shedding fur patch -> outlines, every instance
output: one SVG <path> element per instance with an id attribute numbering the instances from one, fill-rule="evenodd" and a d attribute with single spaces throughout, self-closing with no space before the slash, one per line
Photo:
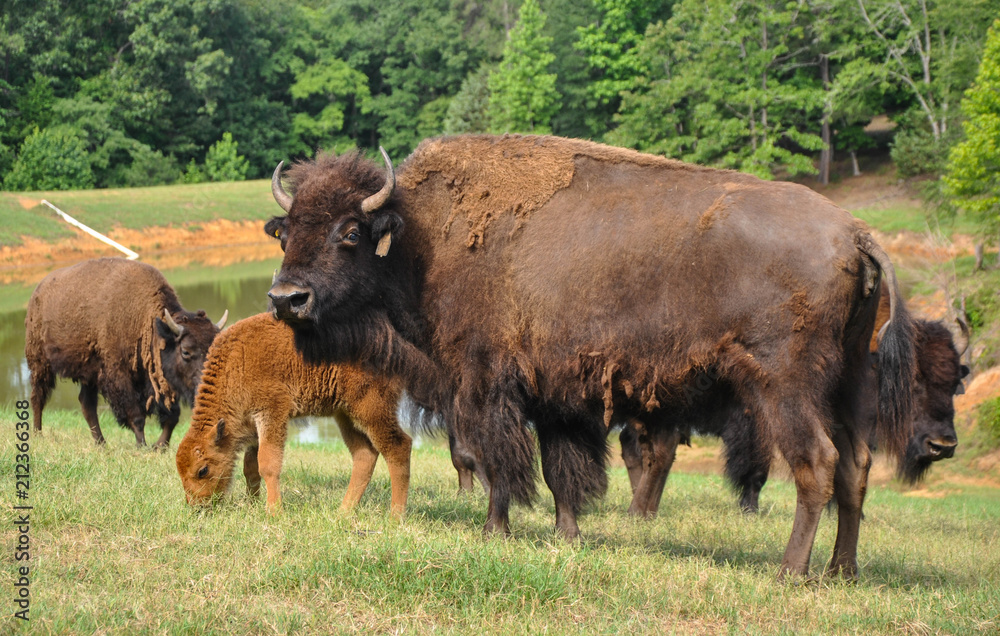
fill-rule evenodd
<path id="1" fill-rule="evenodd" d="M 531 213 L 543 206 L 556 192 L 569 186 L 574 178 L 576 157 L 585 157 L 611 164 L 626 163 L 641 166 L 656 166 L 685 171 L 699 171 L 705 168 L 631 150 L 600 145 L 588 141 L 542 136 L 500 135 L 471 135 L 451 137 L 441 137 L 423 141 L 399 170 L 398 184 L 405 188 L 414 188 L 433 175 L 442 176 L 451 194 L 452 203 L 450 214 L 441 229 L 446 236 L 457 219 L 464 218 L 467 231 L 467 247 L 483 246 L 486 233 L 492 222 L 506 214 L 515 218 L 514 231 L 522 226 Z"/>

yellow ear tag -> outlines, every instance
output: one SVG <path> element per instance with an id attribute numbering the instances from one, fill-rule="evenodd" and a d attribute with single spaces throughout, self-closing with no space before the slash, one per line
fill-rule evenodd
<path id="1" fill-rule="evenodd" d="M 276 238 L 280 238 L 280 229 L 279 229 L 275 231 L 274 235 Z"/>
<path id="2" fill-rule="evenodd" d="M 386 256 L 389 250 L 391 242 L 391 232 L 386 232 L 381 238 L 377 245 L 376 254 L 377 256 L 382 257 Z"/>

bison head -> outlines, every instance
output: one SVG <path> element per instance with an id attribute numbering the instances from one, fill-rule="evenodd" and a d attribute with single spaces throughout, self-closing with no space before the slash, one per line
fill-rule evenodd
<path id="1" fill-rule="evenodd" d="M 215 428 L 214 434 L 209 430 L 206 435 L 186 435 L 179 446 L 176 458 L 176 463 L 188 503 L 192 505 L 209 505 L 214 495 L 222 495 L 228 490 L 234 468 L 235 451 L 228 442 L 225 430 L 225 421 L 220 419 Z"/>
<path id="2" fill-rule="evenodd" d="M 918 481 L 933 462 L 952 457 L 957 446 L 957 438 L 954 426 L 954 396 L 964 393 L 962 379 L 969 374 L 969 368 L 961 364 L 960 359 L 968 344 L 968 328 L 960 322 L 963 335 L 956 346 L 948 329 L 940 322 L 918 321 L 916 349 L 919 367 L 917 380 L 914 387 L 915 405 L 914 432 L 906 449 L 906 453 L 899 470 L 903 478 L 912 483 Z"/>
<path id="3" fill-rule="evenodd" d="M 193 403 L 195 392 L 200 381 L 202 369 L 207 352 L 215 337 L 224 326 L 228 317 L 228 309 L 217 323 L 213 324 L 203 311 L 191 312 L 182 310 L 172 313 L 164 309 L 163 319 L 156 319 L 156 330 L 164 345 L 161 352 L 161 362 L 166 380 L 182 400 L 189 405 Z"/>
<path id="4" fill-rule="evenodd" d="M 404 224 L 391 200 L 395 184 L 395 175 L 385 149 L 380 149 L 387 168 L 384 172 L 355 152 L 339 156 L 321 155 L 315 161 L 295 165 L 287 174 L 295 196 L 287 193 L 281 185 L 281 162 L 272 176 L 273 197 L 288 215 L 274 218 L 265 225 L 265 233 L 280 241 L 285 254 L 281 268 L 268 294 L 274 317 L 293 326 L 297 347 L 308 355 L 308 341 L 316 334 L 326 334 L 349 323 L 357 324 L 368 312 L 381 310 L 396 297 L 386 274 L 400 258 L 399 238 Z M 319 337 L 325 344 L 329 338 Z"/>

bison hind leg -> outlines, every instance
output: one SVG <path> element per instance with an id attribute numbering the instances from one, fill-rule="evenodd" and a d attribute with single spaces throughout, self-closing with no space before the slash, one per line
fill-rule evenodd
<path id="1" fill-rule="evenodd" d="M 79 400 L 84 417 L 89 427 L 95 443 L 100 446 L 105 444 L 97 413 L 97 402 L 98 394 L 97 387 L 91 384 L 84 382 L 80 382 Z"/>
<path id="2" fill-rule="evenodd" d="M 30 400 L 33 413 L 33 424 L 35 432 L 40 432 L 42 428 L 42 413 L 55 387 L 55 375 L 51 366 L 46 359 L 28 354 L 27 359 L 30 375 Z"/>

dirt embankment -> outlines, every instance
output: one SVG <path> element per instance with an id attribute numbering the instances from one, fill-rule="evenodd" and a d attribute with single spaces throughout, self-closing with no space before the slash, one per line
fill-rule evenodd
<path id="1" fill-rule="evenodd" d="M 241 262 L 248 262 L 281 257 L 277 242 L 263 235 L 263 222 L 217 220 L 187 227 L 154 227 L 138 230 L 115 228 L 109 234 L 109 238 L 139 253 L 142 260 L 161 269 L 183 267 L 195 262 L 211 266 L 223 266 Z M 0 283 L 5 284 L 16 282 L 28 284 L 38 281 L 53 269 L 85 259 L 106 256 L 121 256 L 121 252 L 76 229 L 76 236 L 51 243 L 26 236 L 22 245 L 0 247 Z"/>

